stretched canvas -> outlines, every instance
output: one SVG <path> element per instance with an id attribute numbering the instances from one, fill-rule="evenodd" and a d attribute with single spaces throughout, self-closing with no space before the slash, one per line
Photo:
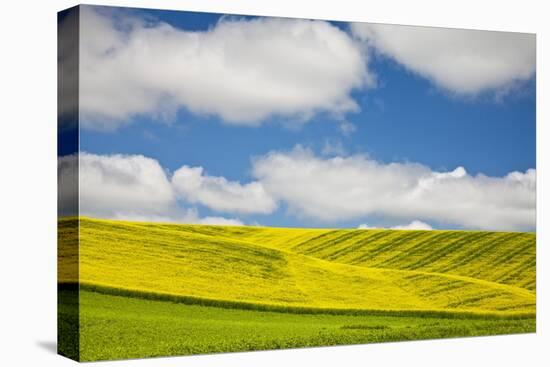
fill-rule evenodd
<path id="1" fill-rule="evenodd" d="M 536 286 L 535 35 L 518 33 L 142 9 L 82 5 L 58 13 L 58 353 L 79 361 L 90 361 L 244 351 L 536 332 Z"/>

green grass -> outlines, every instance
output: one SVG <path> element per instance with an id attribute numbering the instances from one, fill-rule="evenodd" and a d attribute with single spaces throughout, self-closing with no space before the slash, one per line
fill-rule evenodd
<path id="1" fill-rule="evenodd" d="M 281 312 L 265 312 L 200 306 L 109 295 L 85 291 L 80 291 L 81 311 L 81 352 L 80 357 L 82 361 L 196 354 L 335 345 L 453 337 L 521 333 L 535 330 L 534 318 L 518 320 L 452 319 L 433 317 L 406 317 L 371 315 L 294 314 Z M 62 301 L 60 310 L 64 317 L 70 317 L 70 307 L 65 307 Z M 65 293 L 60 293 L 62 300 Z"/>
<path id="2" fill-rule="evenodd" d="M 80 358 L 86 360 L 123 358 L 323 345 L 363 343 L 381 341 L 530 332 L 535 330 L 536 297 L 535 286 L 535 234 L 504 232 L 298 229 L 259 227 L 235 227 L 128 222 L 80 218 L 80 252 L 74 250 L 74 232 L 78 219 L 61 219 L 59 226 L 59 283 L 72 285 L 79 280 L 81 300 Z M 67 301 L 59 306 L 65 315 L 60 322 L 61 328 L 73 333 L 78 332 L 68 327 L 74 312 Z M 138 315 L 144 314 L 143 331 Z M 133 334 L 136 351 L 131 349 Z"/>

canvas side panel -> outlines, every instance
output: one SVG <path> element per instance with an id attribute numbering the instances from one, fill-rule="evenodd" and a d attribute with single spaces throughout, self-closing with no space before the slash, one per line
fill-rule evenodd
<path id="1" fill-rule="evenodd" d="M 58 317 L 57 321 L 58 329 L 58 353 L 74 360 L 79 360 L 80 333 L 79 316 L 79 223 L 78 214 L 79 204 L 78 200 L 79 190 L 78 182 L 79 164 L 78 156 L 79 148 L 79 41 L 79 7 L 74 7 L 58 13 Z"/>

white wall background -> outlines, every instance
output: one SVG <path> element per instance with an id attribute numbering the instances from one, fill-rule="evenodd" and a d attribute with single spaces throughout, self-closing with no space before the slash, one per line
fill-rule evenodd
<path id="1" fill-rule="evenodd" d="M 0 366 L 62 366 L 74 363 L 55 354 L 56 322 L 56 12 L 77 3 L 73 1 L 50 0 L 38 2 L 20 1 L 4 2 L 0 18 L 0 112 L 0 251 Z M 487 337 L 324 348 L 111 362 L 100 364 L 122 366 L 282 366 L 380 365 L 389 366 L 540 366 L 547 365 L 550 358 L 546 350 L 550 344 L 548 255 L 550 247 L 547 192 L 550 156 L 549 142 L 550 35 L 545 2 L 536 0 L 510 1 L 487 0 L 483 1 L 397 0 L 374 1 L 242 0 L 135 0 L 131 1 L 96 1 L 95 4 L 130 6 L 343 20 L 531 32 L 537 32 L 538 183 L 538 250 L 537 285 L 538 307 L 537 334 L 514 336 Z"/>

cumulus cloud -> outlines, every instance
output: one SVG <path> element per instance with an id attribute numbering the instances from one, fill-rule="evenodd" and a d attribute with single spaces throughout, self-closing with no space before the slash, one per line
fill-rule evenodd
<path id="1" fill-rule="evenodd" d="M 536 43 L 534 34 L 453 29 L 357 23 L 353 23 L 351 27 L 352 33 L 358 38 L 366 42 L 368 46 L 376 50 L 381 54 L 393 59 L 409 70 L 428 79 L 441 88 L 460 95 L 473 95 L 487 91 L 505 92 L 516 84 L 532 78 L 535 72 L 536 56 Z"/>
<path id="2" fill-rule="evenodd" d="M 428 224 L 424 222 L 418 220 L 414 220 L 409 223 L 409 224 L 393 226 L 388 228 L 390 229 L 407 230 L 433 230 L 433 228 Z M 389 227 L 385 227 L 370 226 L 367 224 L 360 224 L 357 229 L 385 229 Z"/>
<path id="3" fill-rule="evenodd" d="M 156 160 L 139 155 L 97 155 L 81 152 L 79 167 L 80 175 L 80 214 L 96 217 L 171 222 L 236 225 L 244 224 L 239 219 L 220 216 L 200 217 L 195 206 L 186 206 L 200 204 L 218 213 L 245 214 L 269 214 L 275 211 L 279 202 L 284 204 L 291 214 L 333 224 L 347 220 L 357 220 L 372 215 L 394 222 L 410 223 L 390 228 L 401 229 L 431 229 L 430 221 L 446 227 L 495 230 L 531 230 L 535 228 L 536 182 L 536 171 L 512 172 L 502 177 L 491 177 L 480 174 L 471 176 L 462 166 L 450 171 L 434 171 L 428 167 L 417 163 L 380 163 L 363 155 L 337 156 L 317 156 L 310 150 L 299 146 L 290 151 L 272 152 L 253 160 L 252 171 L 255 181 L 244 184 L 205 174 L 203 168 L 183 166 L 170 177 Z M 75 210 L 75 180 L 78 161 L 76 155 L 59 158 L 58 175 L 60 184 L 59 211 L 62 216 Z"/>
<path id="4" fill-rule="evenodd" d="M 359 108 L 349 93 L 354 89 L 373 85 L 373 78 L 367 68 L 367 56 L 362 47 L 346 33 L 327 22 L 294 19 L 268 18 L 247 19 L 232 17 L 223 17 L 207 31 L 187 31 L 175 28 L 166 23 L 139 18 L 128 13 L 113 13 L 101 8 L 82 6 L 81 11 L 80 104 L 83 127 L 98 129 L 115 129 L 127 122 L 131 116 L 145 114 L 161 118 L 169 118 L 182 107 L 196 114 L 216 116 L 231 124 L 256 126 L 273 116 L 304 122 L 320 111 L 339 116 Z"/>
<path id="5" fill-rule="evenodd" d="M 215 216 L 200 217 L 196 208 L 183 207 L 177 200 L 176 193 L 165 171 L 156 160 L 140 155 L 100 155 L 85 153 L 81 153 L 79 158 L 76 154 L 59 158 L 58 163 L 59 197 L 59 215 L 75 215 L 80 212 L 80 215 L 95 217 L 139 221 L 172 222 L 208 224 L 243 225 L 244 223 L 236 218 L 227 218 Z M 77 210 L 80 203 L 80 211 Z"/>
<path id="6" fill-rule="evenodd" d="M 109 156 L 81 153 L 80 158 L 80 210 L 82 215 L 97 214 L 104 216 L 116 216 L 122 213 L 138 215 L 157 216 L 161 217 L 176 212 L 176 200 L 170 183 L 163 169 L 156 160 L 139 155 L 109 155 Z"/>
<path id="7" fill-rule="evenodd" d="M 222 177 L 217 177 L 205 175 L 202 167 L 195 167 L 183 166 L 175 172 L 172 178 L 172 183 L 177 193 L 187 201 L 191 203 L 199 203 L 211 209 L 222 212 L 243 213 L 258 213 L 265 214 L 273 212 L 276 209 L 277 205 L 273 198 L 266 193 L 261 183 L 255 182 L 248 183 L 243 185 L 238 182 L 229 181 Z"/>
<path id="8" fill-rule="evenodd" d="M 315 156 L 311 150 L 298 147 L 289 152 L 272 152 L 255 160 L 253 164 L 253 174 L 269 194 L 278 200 L 284 201 L 292 213 L 322 221 L 331 222 L 360 218 L 369 215 L 381 215 L 392 219 L 434 221 L 471 228 L 498 230 L 516 230 L 531 229 L 535 227 L 535 206 L 536 200 L 535 169 L 530 169 L 525 172 L 513 172 L 503 177 L 490 177 L 483 175 L 469 175 L 463 167 L 447 172 L 436 172 L 423 165 L 414 163 L 381 163 L 360 155 L 325 158 Z"/>

